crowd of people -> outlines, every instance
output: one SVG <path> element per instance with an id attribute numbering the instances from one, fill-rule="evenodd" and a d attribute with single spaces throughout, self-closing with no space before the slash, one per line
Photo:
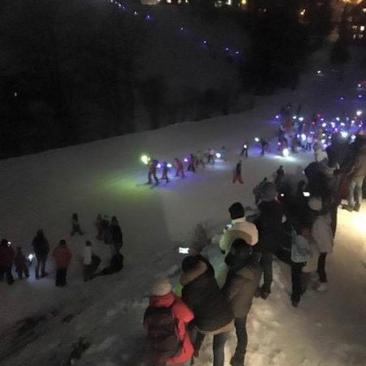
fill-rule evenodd
<path id="1" fill-rule="evenodd" d="M 157 279 L 152 286 L 149 305 L 144 315 L 143 323 L 147 333 L 149 364 L 156 366 L 180 365 L 185 366 L 195 364 L 199 359 L 202 342 L 207 335 L 213 336 L 213 366 L 223 366 L 225 362 L 224 348 L 230 333 L 235 331 L 237 343 L 229 364 L 236 366 L 244 366 L 248 337 L 246 326 L 247 318 L 255 296 L 265 300 L 271 295 L 273 278 L 272 267 L 274 256 L 290 267 L 292 288 L 290 299 L 292 305 L 297 308 L 305 292 L 311 290 L 322 292 L 328 289 L 327 258 L 332 252 L 337 225 L 337 214 L 342 198 L 349 199 L 345 207 L 351 211 L 358 211 L 362 201 L 362 187 L 366 174 L 366 135 L 360 134 L 350 143 L 344 144 L 344 140 L 336 133 L 325 152 L 326 158 L 311 163 L 304 170 L 304 179 L 298 181 L 295 187 L 288 177 L 283 166 L 279 167 L 272 182 L 266 176 L 253 190 L 256 207 L 248 216 L 240 202 L 233 203 L 229 209 L 231 223 L 226 226 L 218 243 L 225 265 L 216 272 L 209 259 L 193 248 L 182 262 L 179 283 L 182 288 L 180 295 L 168 278 Z"/>
<path id="2" fill-rule="evenodd" d="M 20 246 L 14 250 L 11 242 L 6 239 L 2 239 L 0 243 L 0 281 L 5 280 L 10 286 L 14 283 L 13 269 L 17 273 L 18 279 L 29 278 L 30 275 L 29 270 L 35 256 L 34 277 L 38 280 L 49 275 L 46 269 L 48 258 L 50 251 L 50 245 L 42 229 L 39 229 L 32 241 L 31 246 L 32 253 L 27 258 Z M 82 271 L 84 281 L 88 281 L 98 276 L 112 274 L 122 270 L 124 258 L 120 251 L 123 245 L 123 234 L 117 218 L 113 216 L 110 221 L 108 216 L 98 214 L 95 222 L 96 232 L 96 239 L 103 242 L 110 247 L 111 257 L 109 265 L 98 272 L 98 268 L 102 262 L 100 257 L 94 252 L 91 240 L 86 240 L 82 255 Z M 52 255 L 56 269 L 55 280 L 56 287 L 64 287 L 67 283 L 67 272 L 74 254 L 63 238 L 54 249 Z M 78 213 L 73 213 L 71 220 L 71 228 L 70 237 L 76 234 L 85 235 L 79 222 Z"/>

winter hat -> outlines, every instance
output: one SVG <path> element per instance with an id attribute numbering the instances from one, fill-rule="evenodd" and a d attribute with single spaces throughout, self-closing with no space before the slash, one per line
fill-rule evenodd
<path id="1" fill-rule="evenodd" d="M 234 202 L 229 208 L 230 215 L 232 220 L 244 217 L 245 213 L 244 208 L 240 202 Z"/>
<path id="2" fill-rule="evenodd" d="M 271 182 L 268 182 L 264 184 L 262 190 L 261 200 L 267 202 L 272 201 L 277 198 L 278 193 L 275 184 Z"/>
<path id="3" fill-rule="evenodd" d="M 157 279 L 152 286 L 151 291 L 151 295 L 154 296 L 162 296 L 166 295 L 172 291 L 172 286 L 168 278 L 160 278 L 162 279 Z"/>
<path id="4" fill-rule="evenodd" d="M 309 208 L 314 211 L 321 211 L 322 209 L 322 199 L 313 197 L 309 199 L 308 204 Z"/>

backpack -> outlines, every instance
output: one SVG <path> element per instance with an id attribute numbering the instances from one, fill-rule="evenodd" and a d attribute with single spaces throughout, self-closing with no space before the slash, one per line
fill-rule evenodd
<path id="1" fill-rule="evenodd" d="M 176 328 L 177 324 L 172 312 L 172 307 L 157 307 L 149 306 L 145 312 L 144 323 L 147 329 L 147 334 L 148 342 L 153 351 L 160 360 L 166 361 L 177 354 L 181 348 L 181 342 L 178 336 Z"/>

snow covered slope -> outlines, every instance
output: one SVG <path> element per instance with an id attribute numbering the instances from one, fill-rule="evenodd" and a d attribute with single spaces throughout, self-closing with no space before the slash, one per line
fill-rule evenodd
<path id="1" fill-rule="evenodd" d="M 277 129 L 272 117 L 287 102 L 302 103 L 305 116 L 314 112 L 337 113 L 356 107 L 352 100 L 339 103 L 338 96 L 350 94 L 356 78 L 349 80 L 349 84 L 339 85 L 328 69 L 321 80 L 313 72 L 306 75 L 301 90 L 258 99 L 256 108 L 246 113 L 171 126 L 164 129 L 110 139 L 0 162 L 0 235 L 29 251 L 31 240 L 36 230 L 42 227 L 53 247 L 63 237 L 69 242 L 74 254 L 68 288 L 54 288 L 52 270 L 48 278 L 39 280 L 17 281 L 11 288 L 0 282 L 0 360 L 2 366 L 65 365 L 74 344 L 83 336 L 91 345 L 77 364 L 85 366 L 143 366 L 143 332 L 140 321 L 147 302 L 148 289 L 155 276 L 168 275 L 175 280 L 181 259 L 177 251 L 180 242 L 188 242 L 197 223 L 204 223 L 212 234 L 220 232 L 228 218 L 227 207 L 239 199 L 245 206 L 253 204 L 252 187 L 265 176 L 270 176 L 281 163 L 289 173 L 295 173 L 312 159 L 311 155 L 302 154 L 286 159 L 273 155 L 261 157 L 254 147 L 249 159 L 243 163 L 244 186 L 231 184 L 232 169 L 241 145 L 257 136 L 272 137 Z M 335 250 L 329 261 L 330 290 L 326 294 L 307 293 L 297 310 L 289 305 L 289 270 L 281 264 L 275 263 L 275 283 L 272 295 L 266 302 L 256 299 L 249 320 L 249 345 L 247 366 L 321 366 L 366 365 L 365 289 L 366 239 L 365 229 L 366 211 L 364 206 L 359 215 L 341 211 Z M 96 241 L 94 221 L 98 213 L 117 216 L 124 232 L 125 269 L 119 274 L 82 283 L 80 257 L 85 239 L 91 239 L 98 254 L 107 262 L 110 253 L 105 245 Z M 229 148 L 228 159 L 188 177 L 154 189 L 145 185 L 146 171 L 139 161 L 140 154 L 147 153 L 156 158 L 169 160 L 211 147 L 219 148 L 223 145 Z M 78 213 L 86 237 L 69 237 L 71 216 L 74 211 Z M 206 341 L 198 366 L 210 366 L 210 340 Z M 221 259 L 217 248 L 208 248 L 209 257 L 217 264 Z M 234 337 L 227 347 L 228 354 L 234 350 Z"/>

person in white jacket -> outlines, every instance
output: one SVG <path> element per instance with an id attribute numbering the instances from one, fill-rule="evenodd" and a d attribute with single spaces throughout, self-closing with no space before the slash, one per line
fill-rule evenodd
<path id="1" fill-rule="evenodd" d="M 327 255 L 333 251 L 334 240 L 333 239 L 333 233 L 331 225 L 331 218 L 330 213 L 324 210 L 323 205 L 321 198 L 312 197 L 309 201 L 308 205 L 315 215 L 311 230 L 311 235 L 317 248 L 319 252 L 318 263 L 317 268 L 317 272 L 319 276 L 319 285 L 317 288 L 318 291 L 327 291 L 327 285 L 326 262 Z"/>
<path id="2" fill-rule="evenodd" d="M 83 251 L 83 273 L 84 281 L 87 281 L 91 279 L 96 271 L 101 261 L 99 257 L 94 254 L 92 250 L 92 244 L 90 241 L 86 241 L 86 244 Z"/>

